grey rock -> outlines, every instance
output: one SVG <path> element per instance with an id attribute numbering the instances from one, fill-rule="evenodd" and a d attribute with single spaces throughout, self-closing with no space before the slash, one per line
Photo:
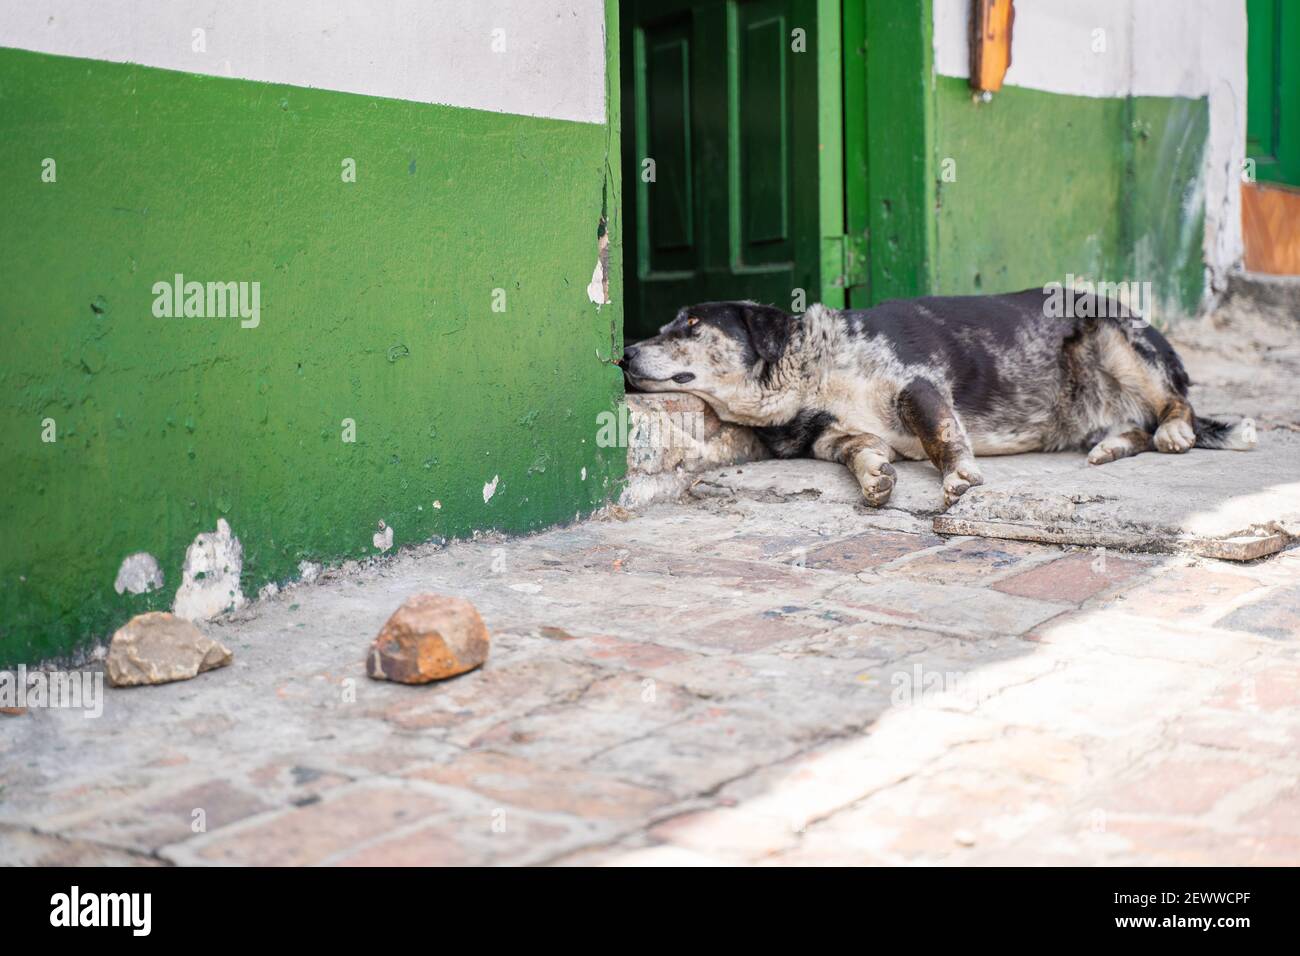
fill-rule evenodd
<path id="1" fill-rule="evenodd" d="M 135 616 L 113 635 L 107 658 L 107 670 L 110 683 L 117 687 L 164 683 L 190 679 L 203 672 L 230 664 L 233 659 L 233 653 L 219 642 L 206 636 L 191 622 L 167 612 L 151 612 Z"/>

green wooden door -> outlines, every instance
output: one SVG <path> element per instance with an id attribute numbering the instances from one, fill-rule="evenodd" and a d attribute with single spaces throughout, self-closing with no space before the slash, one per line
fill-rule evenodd
<path id="1" fill-rule="evenodd" d="M 1247 0 L 1248 38 L 1247 154 L 1254 161 L 1257 180 L 1300 186 L 1300 0 Z"/>
<path id="2" fill-rule="evenodd" d="M 684 305 L 707 300 L 748 298 L 794 310 L 817 301 L 843 304 L 843 210 L 839 0 L 624 0 L 621 9 L 624 217 L 628 249 L 625 309 L 628 338 L 651 335 Z"/>

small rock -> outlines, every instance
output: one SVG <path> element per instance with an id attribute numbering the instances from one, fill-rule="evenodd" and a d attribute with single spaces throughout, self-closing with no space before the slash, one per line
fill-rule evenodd
<path id="1" fill-rule="evenodd" d="M 390 617 L 372 644 L 367 657 L 367 672 L 373 679 L 384 679 L 411 684 L 420 684 L 461 674 L 483 664 L 489 653 L 489 635 L 477 610 L 470 602 L 459 598 L 423 593 L 412 596 Z"/>
<path id="2" fill-rule="evenodd" d="M 956 843 L 961 846 L 968 847 L 972 847 L 978 842 L 975 834 L 969 830 L 961 829 L 954 832 L 953 836 Z"/>
<path id="3" fill-rule="evenodd" d="M 117 687 L 147 684 L 157 684 L 190 679 L 203 672 L 230 664 L 233 658 L 232 652 L 218 642 L 206 636 L 191 622 L 167 612 L 152 612 L 135 616 L 113 635 L 107 658 L 107 670 L 110 683 Z"/>
<path id="4" fill-rule="evenodd" d="M 566 641 L 575 639 L 574 635 L 561 628 L 553 626 L 543 626 L 538 629 L 541 636 L 551 640 Z"/>

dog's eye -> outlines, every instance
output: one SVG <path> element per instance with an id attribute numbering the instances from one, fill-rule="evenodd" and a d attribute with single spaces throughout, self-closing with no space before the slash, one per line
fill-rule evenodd
<path id="1" fill-rule="evenodd" d="M 697 325 L 700 321 L 698 317 L 688 317 L 687 326 L 693 327 Z"/>

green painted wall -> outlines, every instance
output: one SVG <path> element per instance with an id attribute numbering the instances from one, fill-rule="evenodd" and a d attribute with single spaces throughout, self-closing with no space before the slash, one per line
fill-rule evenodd
<path id="1" fill-rule="evenodd" d="M 899 0 L 887 4 L 846 0 L 846 195 L 848 232 L 868 236 L 870 270 L 862 286 L 852 289 L 851 302 L 856 308 L 889 299 L 930 293 L 955 294 L 1008 291 L 1064 280 L 1068 273 L 1091 281 L 1151 281 L 1158 322 L 1196 313 L 1205 292 L 1203 167 L 1209 132 L 1207 99 L 1074 96 L 1006 86 L 987 103 L 975 100 L 965 79 L 935 74 L 931 0 Z"/>
<path id="2" fill-rule="evenodd" d="M 937 190 L 934 215 L 937 227 L 931 250 L 931 289 L 943 294 L 1008 291 L 1064 280 L 1068 273 L 1095 281 L 1150 281 L 1162 321 L 1195 313 L 1204 291 L 1204 198 L 1201 189 L 1202 164 L 1208 135 L 1208 105 L 1206 99 L 1083 97 L 1005 87 L 987 103 L 974 101 L 964 78 L 936 77 L 934 92 L 934 138 L 931 175 Z M 944 181 L 946 159 L 954 160 L 955 181 Z"/>
<path id="3" fill-rule="evenodd" d="M 935 267 L 936 290 L 944 294 L 1009 291 L 1063 279 L 1066 272 L 1096 275 L 1116 272 L 1124 266 L 1121 205 L 1124 174 L 1124 100 L 1067 96 L 1006 87 L 986 103 L 972 102 L 970 89 L 963 79 L 938 77 L 936 94 L 937 110 L 936 164 L 938 243 Z M 956 182 L 943 181 L 944 162 L 952 159 Z"/>
<path id="4" fill-rule="evenodd" d="M 1209 109 L 1207 99 L 1135 97 L 1128 101 L 1131 158 L 1127 174 L 1129 200 L 1124 207 L 1128 250 L 1131 255 L 1130 276 L 1153 282 L 1159 318 L 1167 323 L 1196 314 L 1206 290 L 1204 260 L 1205 222 L 1204 160 L 1209 136 Z"/>
<path id="5" fill-rule="evenodd" d="M 622 397 L 621 375 L 605 361 L 621 337 L 621 240 L 611 248 L 611 304 L 598 309 L 585 295 L 597 257 L 597 229 L 618 153 L 609 128 L 0 50 L 0 316 L 7 340 L 0 363 L 0 452 L 8 485 L 0 515 L 0 665 L 65 653 L 109 631 L 132 613 L 171 605 L 187 544 L 224 516 L 244 545 L 243 593 L 296 576 L 300 560 L 330 562 L 377 553 L 370 540 L 380 519 L 394 528 L 394 546 L 490 528 L 524 532 L 592 510 L 617 489 L 626 463 L 623 450 L 596 447 L 596 416 Z M 152 285 L 177 273 L 190 280 L 261 282 L 261 325 L 244 330 L 237 319 L 155 319 Z M 160 593 L 118 596 L 111 586 L 122 558 L 140 550 L 156 555 L 167 578 Z M 341 162 L 356 159 L 357 183 L 341 182 Z M 57 183 L 41 182 L 44 158 L 57 161 Z M 58 442 L 41 442 L 45 418 L 56 421 Z M 340 440 L 345 418 L 356 420 L 356 443 Z M 493 289 L 505 289 L 506 312 L 493 312 Z M 483 489 L 496 475 L 500 482 L 488 504 Z"/>

